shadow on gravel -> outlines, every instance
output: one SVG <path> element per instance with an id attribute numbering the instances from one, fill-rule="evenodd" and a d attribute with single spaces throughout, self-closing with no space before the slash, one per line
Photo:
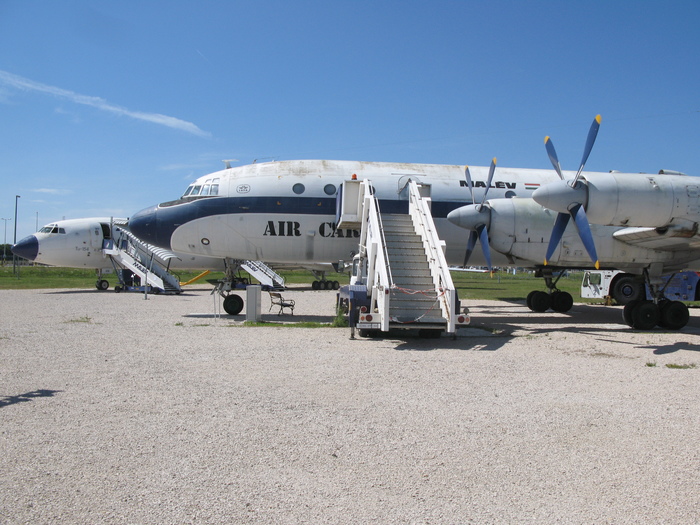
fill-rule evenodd
<path id="1" fill-rule="evenodd" d="M 0 398 L 0 408 L 19 403 L 28 402 L 34 399 L 42 397 L 53 397 L 56 393 L 63 392 L 58 390 L 37 390 L 14 396 L 7 396 L 3 398 Z"/>
<path id="2" fill-rule="evenodd" d="M 663 355 L 672 353 L 677 352 L 682 350 L 700 352 L 700 345 L 694 344 L 687 342 L 678 342 L 671 344 L 662 346 L 654 345 L 639 346 L 638 348 L 643 349 L 648 349 L 653 350 L 653 354 L 658 355 Z"/>
<path id="3" fill-rule="evenodd" d="M 279 316 L 274 314 L 267 315 L 263 314 L 260 319 L 260 322 L 269 323 L 272 325 L 291 324 L 308 322 L 319 323 L 325 323 L 330 324 L 334 318 L 333 316 L 314 315 L 283 315 Z M 227 320 L 241 323 L 247 320 L 245 315 L 230 315 L 223 312 L 219 315 L 212 313 L 195 313 L 185 314 L 181 317 L 189 318 L 208 319 L 215 319 L 219 318 L 223 320 Z"/>

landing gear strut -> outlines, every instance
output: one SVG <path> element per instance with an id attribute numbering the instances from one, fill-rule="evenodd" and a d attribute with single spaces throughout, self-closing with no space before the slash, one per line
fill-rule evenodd
<path id="1" fill-rule="evenodd" d="M 551 269 L 539 269 L 534 276 L 538 277 L 543 277 L 548 290 L 547 292 L 538 290 L 532 291 L 528 294 L 526 302 L 529 309 L 535 312 L 544 312 L 551 308 L 554 312 L 564 313 L 569 311 L 573 305 L 573 297 L 567 292 L 559 290 L 555 287 L 558 281 L 564 273 L 563 269 L 555 279 Z"/>
<path id="2" fill-rule="evenodd" d="M 664 291 L 671 278 L 662 286 L 658 280 L 650 278 L 648 271 L 644 269 L 644 277 L 653 298 L 652 300 L 633 300 L 626 304 L 623 310 L 623 320 L 629 326 L 638 330 L 650 330 L 657 326 L 670 330 L 679 330 L 687 324 L 689 319 L 689 311 L 687 306 L 679 301 L 672 301 L 665 298 Z"/>

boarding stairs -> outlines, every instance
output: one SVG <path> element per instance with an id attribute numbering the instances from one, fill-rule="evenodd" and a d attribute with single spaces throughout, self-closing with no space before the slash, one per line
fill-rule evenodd
<path id="1" fill-rule="evenodd" d="M 177 256 L 169 251 L 154 247 L 142 241 L 126 230 L 111 224 L 112 238 L 103 240 L 103 255 L 110 258 L 116 270 L 121 269 L 128 269 L 138 276 L 141 283 L 147 285 L 160 292 L 167 294 L 178 294 L 182 292 L 179 279 L 168 271 L 168 260 Z"/>
<path id="2" fill-rule="evenodd" d="M 271 268 L 261 261 L 244 260 L 246 261 L 240 261 L 240 267 L 246 271 L 263 285 L 276 290 L 285 290 L 285 281 L 283 277 L 278 274 Z"/>
<path id="3" fill-rule="evenodd" d="M 366 286 L 367 307 L 357 315 L 357 327 L 361 330 L 419 329 L 454 334 L 457 324 L 469 324 L 468 316 L 458 316 L 456 293 L 444 255 L 445 243 L 438 238 L 436 228 L 430 212 L 430 187 L 411 180 L 407 183 L 408 213 L 382 214 L 370 181 L 345 181 L 341 197 L 345 202 L 339 204 L 338 227 L 361 227 L 360 246 L 349 293 L 361 293 Z M 354 197 L 358 197 L 359 207 L 354 206 Z"/>

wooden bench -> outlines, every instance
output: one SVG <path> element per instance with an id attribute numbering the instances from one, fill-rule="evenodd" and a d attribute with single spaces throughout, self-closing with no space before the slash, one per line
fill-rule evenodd
<path id="1" fill-rule="evenodd" d="M 293 315 L 294 310 L 295 302 L 294 300 L 284 299 L 280 293 L 276 292 L 268 292 L 269 294 L 271 303 L 269 311 L 271 311 L 273 307 L 278 306 L 279 308 L 278 315 L 282 315 L 285 308 L 291 309 L 291 315 Z"/>

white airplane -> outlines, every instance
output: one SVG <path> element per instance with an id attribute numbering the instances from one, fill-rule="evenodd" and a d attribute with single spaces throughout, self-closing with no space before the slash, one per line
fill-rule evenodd
<path id="1" fill-rule="evenodd" d="M 684 269 L 700 269 L 700 246 L 692 240 L 698 219 L 698 188 L 688 176 L 662 173 L 658 175 L 588 173 L 582 171 L 598 131 L 600 118 L 595 117 L 578 173 L 562 172 L 549 138 L 545 141 L 555 170 L 500 168 L 495 172 L 495 158 L 490 168 L 441 165 L 318 160 L 302 160 L 262 163 L 226 169 L 200 177 L 179 198 L 137 212 L 129 221 L 129 230 L 146 242 L 173 251 L 204 256 L 264 260 L 271 263 L 307 264 L 350 261 L 358 249 L 359 231 L 336 228 L 337 203 L 345 180 L 370 179 L 383 213 L 407 212 L 407 184 L 410 179 L 430 186 L 432 213 L 440 238 L 446 242 L 445 257 L 449 265 L 535 267 L 545 279 L 550 293 L 539 291 L 528 295 L 528 306 L 537 311 L 568 311 L 574 301 L 569 293 L 557 291 L 553 270 L 599 267 L 620 269 L 645 278 L 653 285 L 655 277 Z M 678 329 L 688 322 L 688 310 L 681 302 L 668 309 L 645 301 L 635 310 L 626 308 L 625 318 L 638 329 L 657 325 Z M 688 194 L 682 205 L 685 223 L 666 206 L 665 213 L 655 211 L 654 192 L 667 185 L 677 189 L 673 195 Z M 561 180 L 575 179 L 575 190 L 569 191 Z M 578 230 L 565 228 L 571 215 Z M 472 252 L 479 238 L 482 250 Z M 594 225 L 588 226 L 586 211 Z"/>
<path id="2" fill-rule="evenodd" d="M 107 217 L 71 219 L 53 222 L 44 226 L 35 233 L 18 241 L 11 249 L 14 254 L 31 261 L 52 266 L 95 269 L 97 276 L 96 286 L 98 290 L 107 290 L 110 285 L 105 276 L 113 272 L 114 267 L 109 258 L 103 254 L 104 241 L 116 238 L 121 230 L 126 230 L 126 219 L 114 219 Z M 187 254 L 174 254 L 170 260 L 170 269 L 197 269 L 224 270 L 224 260 L 220 258 L 210 258 Z"/>
<path id="3" fill-rule="evenodd" d="M 113 272 L 114 266 L 103 250 L 105 240 L 117 240 L 125 235 L 127 220 L 104 217 L 97 217 L 56 221 L 43 226 L 39 231 L 20 240 L 11 249 L 14 254 L 31 261 L 52 266 L 95 269 L 97 276 L 96 286 L 98 290 L 108 290 L 109 284 L 105 276 Z M 237 282 L 246 279 L 238 277 L 237 272 L 243 261 L 234 261 L 220 257 L 211 257 L 161 250 L 159 257 L 166 262 L 168 270 L 205 270 L 226 272 L 220 291 L 225 300 Z M 276 265 L 276 269 L 291 270 L 302 269 L 310 271 L 320 279 L 312 283 L 313 289 L 337 289 L 340 284 L 336 281 L 325 280 L 325 274 L 333 270 L 330 264 L 316 264 L 303 267 L 291 265 Z M 227 306 L 227 311 L 234 314 L 239 313 L 242 308 L 242 304 L 235 295 L 232 306 Z"/>

